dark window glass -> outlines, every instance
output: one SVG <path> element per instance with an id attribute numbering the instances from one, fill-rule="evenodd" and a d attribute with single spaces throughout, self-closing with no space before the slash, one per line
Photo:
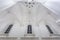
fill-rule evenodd
<path id="1" fill-rule="evenodd" d="M 12 23 L 10 26 L 9 24 L 9 26 L 5 32 L 3 33 L 8 34 L 9 33 L 13 25 Z"/>
<path id="2" fill-rule="evenodd" d="M 50 25 L 46 25 L 47 28 L 50 33 L 53 34 L 53 32 L 49 26 Z"/>
<path id="3" fill-rule="evenodd" d="M 32 26 L 30 25 L 28 25 L 27 33 L 30 34 L 32 34 Z"/>

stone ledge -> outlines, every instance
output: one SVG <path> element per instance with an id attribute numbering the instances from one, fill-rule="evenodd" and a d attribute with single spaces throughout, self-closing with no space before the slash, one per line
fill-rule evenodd
<path id="1" fill-rule="evenodd" d="M 37 37 L 21 37 L 21 40 L 39 40 L 39 38 Z"/>
<path id="2" fill-rule="evenodd" d="M 23 36 L 36 36 L 33 34 L 26 34 Z"/>

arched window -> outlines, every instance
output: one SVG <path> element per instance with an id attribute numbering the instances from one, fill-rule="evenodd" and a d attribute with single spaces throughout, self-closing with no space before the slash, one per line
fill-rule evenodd
<path id="1" fill-rule="evenodd" d="M 27 34 L 32 34 L 32 26 L 30 25 L 28 25 L 27 32 Z"/>

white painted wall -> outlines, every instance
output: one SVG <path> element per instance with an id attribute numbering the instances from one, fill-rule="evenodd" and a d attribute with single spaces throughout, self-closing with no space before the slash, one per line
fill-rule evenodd
<path id="1" fill-rule="evenodd" d="M 23 2 L 19 2 L 21 3 L 18 3 L 12 7 L 3 12 L 1 12 L 2 14 L 1 13 L 2 16 L 0 18 L 1 20 L 0 21 L 1 27 L 0 25 L 1 29 L 0 27 L 1 31 L 0 32 L 3 33 L 5 31 L 3 30 L 7 30 L 5 29 L 9 26 L 7 25 L 13 23 L 14 25 L 11 30 L 9 34 L 9 36 L 21 36 L 19 37 L 24 36 L 25 33 L 26 35 L 27 27 L 30 23 L 32 25 L 33 33 L 34 34 L 37 36 L 42 37 L 49 36 L 50 34 L 45 26 L 47 24 L 49 24 L 53 31 L 53 32 L 58 34 L 59 32 L 60 34 L 60 31 L 57 30 L 59 30 L 57 25 L 55 23 L 56 20 L 53 18 L 54 17 L 49 14 L 48 15 L 48 11 L 45 7 L 38 3 L 36 3 L 33 5 L 33 4 L 29 5 L 28 3 L 26 4 Z M 25 6 L 27 5 L 31 7 L 31 8 Z M 34 6 L 32 8 L 31 5 L 32 5 Z M 9 13 L 8 14 L 8 12 L 9 12 Z M 1 22 L 2 22 L 2 23 L 1 24 Z"/>

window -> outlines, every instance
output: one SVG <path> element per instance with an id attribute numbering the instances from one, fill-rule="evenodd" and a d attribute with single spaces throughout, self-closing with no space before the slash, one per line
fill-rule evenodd
<path id="1" fill-rule="evenodd" d="M 30 34 L 32 34 L 32 26 L 30 25 L 28 25 L 27 33 Z"/>

